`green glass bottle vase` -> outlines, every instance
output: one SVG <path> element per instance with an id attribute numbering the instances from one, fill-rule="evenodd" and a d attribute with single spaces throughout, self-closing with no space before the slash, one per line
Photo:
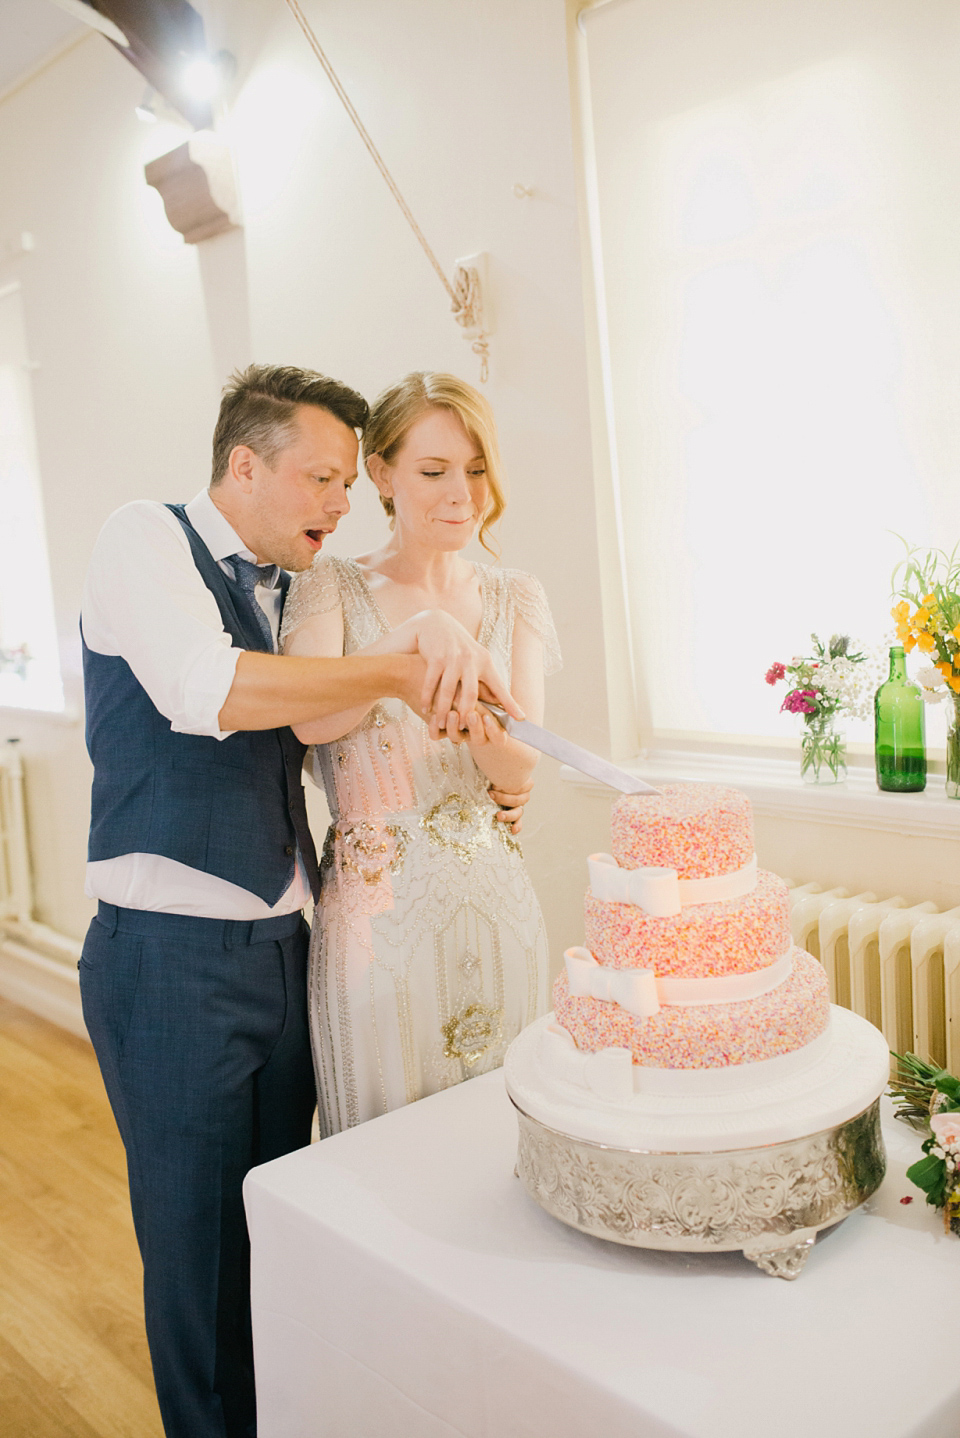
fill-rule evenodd
<path id="1" fill-rule="evenodd" d="M 890 662 L 889 677 L 876 692 L 874 704 L 875 716 L 875 758 L 877 783 L 880 790 L 900 792 L 923 791 L 926 783 L 926 767 L 924 703 L 920 688 L 907 678 L 905 655 L 903 646 L 894 646 L 889 650 Z"/>

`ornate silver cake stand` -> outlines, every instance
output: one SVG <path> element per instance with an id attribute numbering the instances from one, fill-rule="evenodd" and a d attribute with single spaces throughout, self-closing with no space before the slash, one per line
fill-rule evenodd
<path id="1" fill-rule="evenodd" d="M 740 1250 L 767 1274 L 793 1280 L 803 1268 L 818 1232 L 842 1220 L 876 1191 L 885 1175 L 885 1153 L 880 1128 L 878 1099 L 853 1118 L 808 1136 L 758 1147 L 717 1152 L 657 1152 L 619 1148 L 566 1135 L 529 1116 L 512 1098 L 519 1119 L 518 1175 L 530 1195 L 551 1215 L 590 1235 L 633 1246 L 664 1250 L 704 1252 Z"/>

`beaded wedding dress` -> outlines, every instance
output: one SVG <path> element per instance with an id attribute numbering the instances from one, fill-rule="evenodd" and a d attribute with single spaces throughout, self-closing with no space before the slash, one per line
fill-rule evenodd
<path id="1" fill-rule="evenodd" d="M 511 1039 L 548 1008 L 546 939 L 541 912 L 526 871 L 519 842 L 495 817 L 485 778 L 464 746 L 430 739 L 427 726 L 400 700 L 383 700 L 340 741 L 316 746 L 309 762 L 315 782 L 323 785 L 332 819 L 322 859 L 322 889 L 312 933 L 309 1002 L 322 1138 L 498 1066 Z M 354 561 L 324 555 L 294 581 L 285 608 L 282 639 L 313 615 L 343 607 L 344 655 L 358 652 L 390 631 L 360 567 Z M 479 642 L 489 649 L 504 677 L 509 677 L 515 626 L 528 625 L 543 643 L 545 673 L 558 668 L 560 651 L 540 582 L 521 572 L 476 565 L 483 600 Z"/>

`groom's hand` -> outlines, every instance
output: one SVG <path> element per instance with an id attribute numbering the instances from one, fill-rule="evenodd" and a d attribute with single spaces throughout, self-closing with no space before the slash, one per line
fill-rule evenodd
<path id="1" fill-rule="evenodd" d="M 426 673 L 426 662 L 419 653 L 396 655 L 393 662 L 400 666 L 400 673 L 396 683 L 394 697 L 399 698 L 425 721 L 429 722 L 431 716 L 421 705 Z"/>
<path id="2" fill-rule="evenodd" d="M 426 663 L 426 673 L 419 706 L 420 711 L 430 715 L 430 732 L 433 739 L 439 738 L 447 715 L 453 710 L 459 715 L 461 727 L 465 727 L 467 715 L 475 711 L 481 688 L 514 718 L 522 719 L 524 715 L 495 667 L 490 653 L 471 636 L 459 622 L 442 610 L 428 610 L 415 618 L 416 647 Z"/>

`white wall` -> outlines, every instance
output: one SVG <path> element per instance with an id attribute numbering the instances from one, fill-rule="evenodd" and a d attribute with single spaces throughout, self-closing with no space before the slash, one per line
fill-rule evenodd
<path id="1" fill-rule="evenodd" d="M 219 388 L 232 366 L 254 359 L 324 368 L 371 395 L 413 367 L 450 369 L 476 382 L 478 365 L 449 314 L 449 302 L 286 9 L 249 0 L 209 16 L 213 38 L 238 56 L 238 74 L 230 121 L 245 214 L 245 230 L 191 248 L 167 227 L 159 198 L 144 182 L 141 163 L 158 139 L 133 116 L 144 87 L 133 70 L 103 40 L 91 35 L 0 107 L 0 238 L 29 229 L 37 249 L 0 273 L 15 272 L 23 286 L 30 343 L 55 598 L 69 701 L 81 709 L 77 615 L 84 570 L 98 527 L 115 506 L 134 498 L 187 499 L 205 483 Z M 539 574 L 553 604 L 568 664 L 548 686 L 549 721 L 582 742 L 604 748 L 607 732 L 563 0 L 422 0 L 414 6 L 379 0 L 330 0 L 309 10 L 335 66 L 448 272 L 459 255 L 488 250 L 497 315 L 488 392 L 497 414 L 513 498 L 501 531 L 504 562 Z M 40 918 L 69 934 L 81 935 L 92 907 L 81 894 L 90 771 L 79 726 L 0 710 L 0 736 L 23 736 Z M 527 851 L 557 949 L 580 935 L 586 837 L 580 832 L 580 803 L 545 762 L 526 826 Z M 358 551 L 382 532 L 383 514 L 367 493 L 346 522 L 337 547 Z M 511 191 L 517 181 L 535 187 L 535 197 L 518 200 Z"/>

